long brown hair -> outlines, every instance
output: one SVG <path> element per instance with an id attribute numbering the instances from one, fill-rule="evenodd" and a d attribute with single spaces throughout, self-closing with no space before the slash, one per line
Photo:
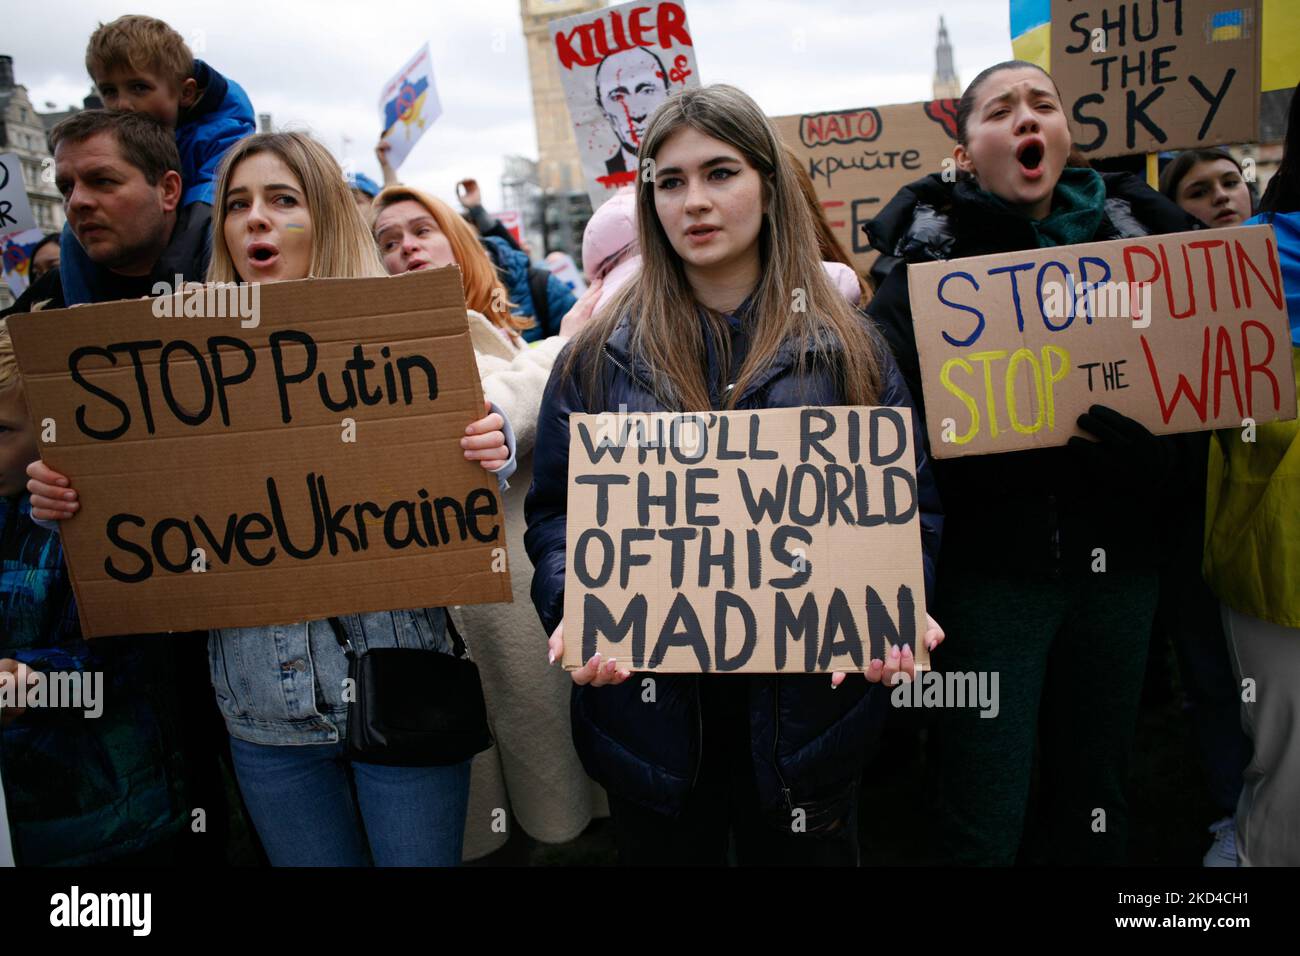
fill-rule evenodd
<path id="1" fill-rule="evenodd" d="M 871 298 L 871 288 L 865 281 L 840 241 L 834 234 L 810 176 L 802 161 L 789 145 L 783 142 L 783 148 L 796 176 L 799 187 L 812 215 L 821 261 L 837 262 L 847 266 L 853 271 L 859 285 L 861 297 L 858 304 L 859 308 L 865 308 Z"/>
<path id="2" fill-rule="evenodd" d="M 383 210 L 399 202 L 413 201 L 425 208 L 447 239 L 454 258 L 461 272 L 467 307 L 482 314 L 495 324 L 514 333 L 535 325 L 533 318 L 512 316 L 507 292 L 488 254 L 479 241 L 473 229 L 445 203 L 433 196 L 415 188 L 402 184 L 385 187 L 375 198 L 372 205 L 372 230 Z"/>
<path id="3" fill-rule="evenodd" d="M 208 282 L 230 282 L 239 281 L 224 235 L 224 223 L 231 179 L 234 171 L 245 158 L 263 152 L 274 154 L 292 171 L 302 185 L 306 205 L 311 217 L 312 249 L 308 276 L 322 278 L 350 278 L 387 276 L 372 238 L 343 178 L 342 170 L 327 149 L 310 135 L 297 132 L 251 134 L 230 148 L 221 161 L 218 173 L 212 217 L 212 252 L 207 277 Z"/>
<path id="4" fill-rule="evenodd" d="M 653 160 L 668 137 L 686 126 L 733 146 L 757 171 L 763 182 L 766 205 L 759 236 L 761 277 L 750 297 L 748 354 L 723 407 L 731 408 L 756 376 L 771 365 L 787 342 L 798 342 L 796 373 L 802 378 L 814 370 L 830 372 L 842 386 L 841 399 L 849 404 L 875 404 L 881 390 L 881 344 L 860 314 L 847 304 L 822 270 L 811 212 L 799 189 L 796 174 L 771 123 L 750 96 L 732 86 L 720 84 L 677 93 L 655 112 L 643 137 L 639 158 Z M 639 276 L 626 284 L 576 338 L 561 374 L 580 369 L 588 399 L 596 403 L 598 355 L 624 316 L 631 324 L 630 349 L 651 369 L 660 401 L 673 410 L 697 411 L 711 408 L 705 335 L 710 333 L 725 355 L 727 338 L 719 318 L 697 302 L 680 260 L 660 223 L 654 202 L 654 184 L 637 177 L 637 226 L 643 260 Z"/>

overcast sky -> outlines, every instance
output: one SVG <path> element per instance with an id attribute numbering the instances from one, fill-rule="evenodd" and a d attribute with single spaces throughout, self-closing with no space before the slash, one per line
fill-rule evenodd
<path id="1" fill-rule="evenodd" d="M 130 12 L 162 17 L 188 39 L 198 55 L 244 87 L 258 113 L 271 112 L 276 126 L 311 130 L 341 159 L 378 178 L 372 147 L 379 134 L 378 100 L 381 87 L 427 39 L 444 112 L 401 168 L 402 179 L 453 202 L 455 181 L 476 175 L 488 206 L 499 205 L 503 155 L 537 155 L 519 0 L 387 0 L 371 4 L 328 0 L 225 0 L 213 3 L 100 0 L 31 0 L 7 6 L 0 53 L 13 56 L 17 82 L 26 86 L 37 109 L 80 104 L 90 85 L 84 69 L 85 42 L 97 23 Z M 963 83 L 986 65 L 1011 56 L 1006 0 L 685 0 L 703 83 L 731 82 L 748 91 L 771 116 L 930 99 L 939 13 L 944 14 Z"/>

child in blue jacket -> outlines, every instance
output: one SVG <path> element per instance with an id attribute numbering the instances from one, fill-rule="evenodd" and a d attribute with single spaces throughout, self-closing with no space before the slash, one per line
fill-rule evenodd
<path id="1" fill-rule="evenodd" d="M 146 111 L 175 134 L 180 157 L 183 184 L 182 206 L 201 203 L 211 206 L 216 169 L 228 147 L 256 131 L 253 107 L 242 88 L 193 56 L 184 39 L 170 25 L 149 16 L 129 15 L 99 26 L 88 41 L 86 67 L 107 108 Z M 60 244 L 60 269 L 66 305 L 92 302 L 102 267 L 91 261 L 69 228 L 65 227 Z"/>

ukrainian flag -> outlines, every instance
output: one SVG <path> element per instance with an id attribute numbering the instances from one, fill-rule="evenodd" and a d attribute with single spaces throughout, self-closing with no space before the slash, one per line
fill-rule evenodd
<path id="1" fill-rule="evenodd" d="M 428 76 L 420 76 L 414 83 L 406 82 L 401 84 L 397 95 L 385 103 L 384 111 L 385 119 L 385 130 L 391 129 L 400 121 L 404 119 L 409 123 L 413 118 L 420 117 L 428 87 Z"/>
<path id="2" fill-rule="evenodd" d="M 1210 36 L 1212 41 L 1219 41 L 1240 39 L 1243 35 L 1244 12 L 1240 9 L 1219 12 L 1212 14 Z"/>
<path id="3" fill-rule="evenodd" d="M 1050 70 L 1050 42 L 1051 8 L 1050 0 L 1010 0 L 1010 32 L 1014 58 L 1036 64 L 1045 70 Z"/>

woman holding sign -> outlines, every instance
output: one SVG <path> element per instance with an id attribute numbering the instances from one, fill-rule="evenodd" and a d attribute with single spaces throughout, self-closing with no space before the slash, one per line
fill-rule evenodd
<path id="1" fill-rule="evenodd" d="M 550 637 L 550 660 L 560 660 L 565 645 L 564 604 L 570 413 L 733 410 L 832 405 L 911 405 L 907 389 L 887 352 L 822 271 L 810 213 L 776 132 L 754 101 L 735 87 L 719 85 L 680 93 L 656 110 L 641 144 L 640 159 L 654 170 L 652 182 L 638 177 L 636 200 L 642 269 L 563 352 L 548 383 L 538 424 L 534 481 L 527 500 L 527 548 L 535 566 L 532 597 Z M 624 863 L 724 863 L 733 827 L 741 863 L 815 863 L 853 865 L 857 860 L 857 785 L 866 755 L 882 721 L 888 690 L 875 685 L 914 671 L 912 649 L 894 646 L 885 658 L 869 661 L 864 680 L 810 675 L 636 675 L 597 654 L 573 673 L 574 740 L 587 771 L 608 790 L 620 856 Z M 924 455 L 916 445 L 918 493 L 928 584 L 941 523 Z M 932 619 L 922 639 L 932 649 L 944 636 Z"/>
<path id="2" fill-rule="evenodd" d="M 514 561 L 510 569 L 514 603 L 463 606 L 456 612 L 471 640 L 482 676 L 496 746 L 474 760 L 465 848 L 466 860 L 480 857 L 506 843 L 507 833 L 493 810 L 507 807 L 529 836 L 546 843 L 560 843 L 576 838 L 595 815 L 604 815 L 604 798 L 583 771 L 573 748 L 568 705 L 569 681 L 546 665 L 536 651 L 536 619 L 528 598 L 533 573 L 525 561 Z M 597 280 L 562 320 L 558 333 L 529 346 L 520 333 L 534 322 L 511 314 L 511 302 L 491 259 L 470 225 L 437 198 L 408 186 L 390 185 L 374 200 L 374 238 L 387 271 L 396 275 L 456 264 L 462 277 L 468 311 L 469 332 L 486 398 L 500 408 L 515 428 L 518 469 L 503 500 L 509 554 L 523 555 L 523 498 L 531 480 L 533 447 L 542 392 L 560 349 L 585 324 L 602 287 Z"/>
<path id="3" fill-rule="evenodd" d="M 414 648 L 451 653 L 444 609 L 427 608 L 343 616 L 337 634 L 332 621 L 318 620 L 287 625 L 214 630 L 209 640 L 211 671 L 219 707 L 230 732 L 236 774 L 258 834 L 273 865 L 434 865 L 459 864 L 471 761 L 449 766 L 391 766 L 344 759 L 348 706 L 345 689 L 350 667 L 340 639 L 345 636 L 358 654 L 372 648 Z M 338 165 L 322 145 L 302 133 L 277 133 L 248 136 L 225 154 L 217 185 L 209 282 L 273 282 L 314 277 L 351 278 L 386 275 Z M 466 458 L 503 478 L 513 471 L 511 432 L 496 410 L 470 425 L 461 443 Z M 28 469 L 34 516 L 43 519 L 66 518 L 77 511 L 77 496 L 67 479 L 37 461 Z"/>
<path id="4" fill-rule="evenodd" d="M 1157 514 L 1176 474 L 1181 438 L 1156 438 L 1138 423 L 1096 404 L 1078 422 L 1099 441 L 1073 437 L 1068 447 L 945 459 L 933 464 L 947 514 L 936 607 L 956 639 L 935 662 L 939 670 L 1000 674 L 1000 714 L 991 720 L 968 708 L 948 708 L 940 717 L 940 815 L 938 845 L 955 863 L 1012 864 L 1019 850 L 1040 721 L 1043 728 L 1042 769 L 1053 853 L 1063 862 L 1123 863 L 1127 823 L 1125 779 L 1157 592 Z M 1029 63 L 1010 61 L 986 69 L 973 80 L 958 103 L 957 179 L 938 172 L 904 188 L 867 228 L 876 248 L 912 263 L 1193 229 L 1196 221 L 1134 177 L 1067 165 L 1072 141 L 1059 94 L 1050 75 Z M 918 399 L 923 392 L 905 267 L 894 268 L 870 306 Z"/>

